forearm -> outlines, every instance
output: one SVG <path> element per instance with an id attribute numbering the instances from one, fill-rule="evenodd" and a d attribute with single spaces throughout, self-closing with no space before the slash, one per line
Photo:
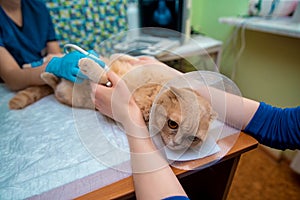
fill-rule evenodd
<path id="1" fill-rule="evenodd" d="M 243 131 L 248 124 L 249 124 L 256 112 L 259 106 L 259 102 L 249 99 L 245 98 L 244 98 L 243 99 L 244 115 L 243 119 L 244 117 L 243 127 L 242 125 L 242 129 Z"/>
<path id="2" fill-rule="evenodd" d="M 199 93 L 205 98 L 212 104 L 213 108 L 219 115 L 219 119 L 223 120 L 230 125 L 240 129 L 244 129 L 248 124 L 254 115 L 259 106 L 259 102 L 252 100 L 233 94 L 217 89 L 216 88 L 203 86 L 198 88 Z"/>
<path id="3" fill-rule="evenodd" d="M 45 66 L 41 66 L 43 67 L 32 68 L 22 69 L 18 69 L 10 70 L 8 75 L 3 76 L 3 80 L 4 80 L 6 84 L 10 89 L 15 91 L 23 89 L 29 86 L 36 85 L 42 85 L 46 83 L 41 79 L 40 75 L 43 71 L 44 73 Z"/>
<path id="4" fill-rule="evenodd" d="M 41 79 L 40 75 L 44 70 L 45 69 L 45 65 L 41 67 L 35 68 L 21 69 L 20 67 L 11 55 L 5 48 L 1 47 L 0 48 L 0 76 L 6 84 L 11 90 L 20 90 L 32 85 L 40 85 L 45 83 Z"/>
<path id="5" fill-rule="evenodd" d="M 176 196 L 187 196 L 179 182 L 177 178 L 169 166 L 165 166 L 167 167 L 151 172 L 143 173 L 133 173 L 133 176 L 135 191 L 137 199 L 145 200 L 150 199 L 148 200 L 157 199 L 162 199 L 167 197 Z"/>
<path id="6" fill-rule="evenodd" d="M 47 49 L 47 54 L 61 54 L 61 52 L 58 41 L 52 41 L 48 42 L 46 47 Z"/>
<path id="7" fill-rule="evenodd" d="M 288 109 L 282 109 L 273 107 L 269 105 L 235 95 L 214 88 L 202 87 L 198 90 L 205 98 L 212 102 L 214 108 L 222 120 L 223 118 L 229 124 L 244 131 L 256 139 L 261 143 L 270 147 L 284 150 L 285 149 L 300 149 L 300 107 Z"/>
<path id="8" fill-rule="evenodd" d="M 148 132 L 146 125 L 140 121 L 140 123 L 130 123 L 129 126 L 125 126 L 125 130 L 127 135 L 131 153 L 131 161 L 133 176 L 134 183 L 137 199 L 160 199 L 171 196 L 177 195 L 182 196 L 186 196 L 184 191 L 177 178 L 170 167 L 169 164 L 161 154 L 156 148 L 151 139 Z"/>

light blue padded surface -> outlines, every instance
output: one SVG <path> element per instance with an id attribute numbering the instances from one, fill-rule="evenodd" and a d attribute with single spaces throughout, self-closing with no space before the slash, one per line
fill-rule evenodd
<path id="1" fill-rule="evenodd" d="M 102 156 L 105 160 L 110 157 L 115 159 L 114 165 L 130 159 L 127 157 L 120 159 L 114 153 L 110 154 L 110 151 L 114 151 L 118 145 L 126 149 L 127 145 L 126 137 L 120 129 L 113 124 L 109 122 L 97 112 L 92 110 L 78 109 L 73 109 L 57 102 L 53 95 L 48 96 L 28 107 L 22 110 L 9 110 L 8 105 L 8 101 L 14 94 L 7 89 L 4 84 L 0 84 L 0 154 L 0 199 L 24 199 L 50 190 L 108 168 L 106 163 L 98 162 L 86 149 L 80 138 L 82 135 L 89 134 L 97 135 L 98 158 Z M 96 127 L 95 123 L 91 121 L 89 116 L 96 116 L 101 123 L 101 127 Z M 79 130 L 77 124 L 79 120 L 83 128 Z M 117 141 L 111 145 L 107 140 Z M 78 116 L 74 120 L 74 114 Z M 80 135 L 77 131 L 81 131 Z"/>

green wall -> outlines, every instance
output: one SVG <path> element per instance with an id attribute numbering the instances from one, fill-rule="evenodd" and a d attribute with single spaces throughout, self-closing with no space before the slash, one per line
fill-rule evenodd
<path id="1" fill-rule="evenodd" d="M 245 49 L 236 63 L 235 59 L 238 51 L 240 50 L 241 32 L 236 32 L 234 27 L 226 24 L 219 24 L 218 17 L 243 15 L 247 14 L 248 0 L 193 0 L 192 5 L 192 23 L 193 27 L 206 35 L 224 41 L 221 65 L 221 72 L 231 78 L 232 71 L 235 71 L 234 80 L 244 96 L 260 101 L 264 101 L 276 106 L 287 107 L 300 105 L 300 56 L 299 52 L 300 42 L 300 38 L 295 38 L 266 33 L 255 31 L 247 30 L 243 33 L 245 37 Z M 231 36 L 236 33 L 236 38 Z M 237 41 L 236 45 L 233 40 Z"/>
<path id="2" fill-rule="evenodd" d="M 197 30 L 205 34 L 220 40 L 225 40 L 231 31 L 231 27 L 227 25 L 218 23 L 218 18 L 225 16 L 232 16 L 243 15 L 247 13 L 248 0 L 192 0 L 192 26 Z"/>

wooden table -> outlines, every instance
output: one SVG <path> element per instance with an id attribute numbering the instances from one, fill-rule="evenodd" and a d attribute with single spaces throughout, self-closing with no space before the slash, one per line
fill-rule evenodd
<path id="1" fill-rule="evenodd" d="M 246 152 L 256 148 L 258 144 L 256 140 L 249 136 L 244 133 L 241 133 L 236 141 L 235 145 L 231 149 L 220 161 L 206 168 L 199 170 L 188 170 L 190 171 L 182 170 L 177 168 L 173 168 L 174 173 L 176 174 L 178 178 L 188 195 L 191 200 L 196 199 L 215 200 L 220 199 L 225 200 L 227 196 L 230 187 L 239 161 L 241 155 Z M 109 199 L 135 199 L 132 175 L 131 177 L 126 178 L 107 186 L 87 194 L 78 198 L 79 200 L 96 199 L 102 200 Z M 201 158 L 201 162 L 199 159 L 199 166 L 204 164 Z"/>

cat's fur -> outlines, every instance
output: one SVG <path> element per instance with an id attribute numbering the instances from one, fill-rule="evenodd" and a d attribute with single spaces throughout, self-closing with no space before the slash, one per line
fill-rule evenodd
<path id="1" fill-rule="evenodd" d="M 216 114 L 212 109 L 211 104 L 193 90 L 185 88 L 178 89 L 173 87 L 162 93 L 156 101 L 155 112 L 151 126 L 154 126 L 158 128 L 164 142 L 170 149 L 177 150 L 184 149 L 190 147 L 196 147 L 202 144 L 206 137 L 209 126 L 212 120 L 216 118 Z M 166 75 L 166 71 L 157 70 L 155 73 L 147 72 L 142 69 L 135 74 L 126 76 L 127 73 L 138 67 L 139 59 L 126 55 L 115 55 L 105 60 L 112 71 L 122 77 L 133 94 L 134 99 L 141 110 L 145 121 L 148 125 L 150 113 L 149 112 L 153 104 L 155 98 L 161 89 L 163 83 L 169 80 L 171 76 Z M 43 73 L 42 78 L 54 91 L 56 99 L 64 104 L 75 107 L 84 108 L 95 109 L 90 96 L 91 92 L 89 81 L 85 80 L 82 84 L 74 84 L 64 79 L 60 79 L 49 73 Z M 97 83 L 104 84 L 108 81 L 105 72 L 97 63 L 90 59 L 84 58 L 79 61 L 79 66 L 82 72 L 89 77 L 90 80 Z M 33 90 L 26 89 L 17 94 L 9 103 L 11 109 L 21 109 L 34 102 L 39 98 L 31 98 L 30 96 L 37 97 L 38 93 L 42 97 L 46 95 L 41 93 L 41 89 Z M 48 94 L 50 90 L 48 88 L 46 93 Z M 151 69 L 150 65 L 147 69 Z M 159 66 L 163 68 L 167 66 Z"/>

